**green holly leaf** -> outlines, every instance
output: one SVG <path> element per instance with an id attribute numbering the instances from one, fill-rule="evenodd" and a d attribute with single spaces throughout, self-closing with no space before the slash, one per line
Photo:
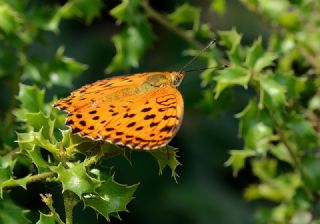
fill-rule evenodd
<path id="1" fill-rule="evenodd" d="M 223 15 L 225 13 L 226 7 L 226 0 L 212 0 L 211 4 L 210 5 L 210 9 L 211 9 L 215 12 L 221 15 Z"/>
<path id="2" fill-rule="evenodd" d="M 26 190 L 27 188 L 26 186 L 29 180 L 29 177 L 32 175 L 30 174 L 22 178 L 17 179 L 13 179 L 12 177 L 8 180 L 5 181 L 0 184 L 0 186 L 4 188 L 4 187 L 9 186 L 20 186 Z M 1 196 L 2 198 L 2 195 Z"/>
<path id="3" fill-rule="evenodd" d="M 285 86 L 282 85 L 273 79 L 273 76 L 268 75 L 266 76 L 261 77 L 260 82 L 261 87 L 265 94 L 263 98 L 263 103 L 267 105 L 270 108 L 279 109 L 277 108 L 282 107 L 285 105 L 286 101 L 286 90 Z"/>
<path id="4" fill-rule="evenodd" d="M 12 200 L 8 197 L 4 197 L 4 198 L 0 200 L 0 223 L 17 224 L 26 223 L 24 224 L 31 223 L 26 217 L 25 215 L 26 211 L 22 209 L 22 208 L 15 205 Z"/>
<path id="5" fill-rule="evenodd" d="M 283 143 L 280 143 L 276 145 L 271 145 L 270 148 L 271 153 L 278 159 L 286 162 L 290 164 L 293 164 L 292 158 L 287 148 Z"/>
<path id="6" fill-rule="evenodd" d="M 239 131 L 240 135 L 244 138 L 245 142 L 244 148 L 253 150 L 258 153 L 265 154 L 270 148 L 270 142 L 277 138 L 273 134 L 273 124 L 270 119 L 267 110 L 259 110 L 257 103 L 251 100 L 244 110 L 235 116 L 240 119 L 240 124 Z"/>
<path id="7" fill-rule="evenodd" d="M 82 64 L 78 62 L 71 58 L 64 56 L 64 48 L 60 47 L 57 51 L 55 56 L 53 60 L 48 62 L 47 69 L 44 69 L 44 73 L 47 74 L 48 81 L 52 84 L 61 86 L 70 87 L 72 86 L 72 80 L 77 77 L 84 71 L 87 69 L 87 65 Z"/>
<path id="8" fill-rule="evenodd" d="M 212 31 L 210 26 L 208 25 L 210 24 L 200 24 L 198 28 L 198 30 L 196 30 L 196 34 L 200 36 L 201 37 L 205 38 L 212 39 L 213 36 L 215 36 L 214 32 Z"/>
<path id="9" fill-rule="evenodd" d="M 286 28 L 294 31 L 299 29 L 303 23 L 301 21 L 301 15 L 297 12 L 292 11 L 290 12 L 283 12 L 279 14 L 277 19 L 278 19 L 279 24 Z"/>
<path id="10" fill-rule="evenodd" d="M 15 161 L 10 158 L 0 157 L 0 184 L 5 181 L 10 179 L 12 174 L 13 166 L 14 168 Z"/>
<path id="11" fill-rule="evenodd" d="M 286 96 L 288 99 L 292 99 L 292 100 L 300 98 L 300 97 L 302 93 L 306 88 L 306 78 L 304 77 L 298 77 L 293 74 L 290 72 L 284 72 L 280 71 L 282 72 L 276 72 L 272 77 L 275 81 L 281 85 L 286 87 Z"/>
<path id="12" fill-rule="evenodd" d="M 112 38 L 116 48 L 117 52 L 111 63 L 107 68 L 107 72 L 112 72 L 124 69 L 130 68 L 131 66 L 136 67 L 139 65 L 139 61 L 143 54 L 150 44 L 152 39 L 151 30 L 148 23 L 144 22 L 137 26 L 131 26 L 127 27 L 119 33 Z"/>
<path id="13" fill-rule="evenodd" d="M 262 180 L 265 181 L 267 181 L 275 177 L 277 173 L 277 168 L 278 164 L 277 160 L 273 159 L 254 159 L 251 164 L 253 173 Z"/>
<path id="14" fill-rule="evenodd" d="M 43 136 L 42 131 L 41 129 L 39 132 L 35 132 L 31 131 L 27 133 L 17 133 L 18 139 L 18 141 L 17 141 L 21 150 L 31 150 L 33 149 L 33 145 L 38 146 L 44 149 L 45 149 L 54 155 L 55 157 L 59 155 L 60 149 L 54 144 L 53 144 L 47 139 Z"/>
<path id="15" fill-rule="evenodd" d="M 87 23 L 90 23 L 95 17 L 99 16 L 102 9 L 104 5 L 102 1 L 103 0 L 93 0 L 89 1 L 83 0 L 72 0 L 67 2 L 64 6 L 60 8 L 60 12 L 58 13 L 58 17 L 69 18 L 79 17 L 85 19 Z"/>
<path id="16" fill-rule="evenodd" d="M 237 176 L 240 170 L 244 168 L 245 163 L 246 159 L 255 155 L 255 152 L 251 150 L 244 149 L 242 150 L 230 150 L 230 156 L 229 158 L 225 163 L 226 166 L 231 166 L 233 171 L 233 175 L 236 176 Z"/>
<path id="17" fill-rule="evenodd" d="M 19 29 L 20 25 L 21 27 L 22 19 L 17 11 L 16 11 L 9 5 L 5 3 L 0 3 L 0 29 L 4 31 L 7 35 L 8 34 L 12 33 Z"/>
<path id="18" fill-rule="evenodd" d="M 319 159 L 316 157 L 312 155 L 306 155 L 302 160 L 302 170 L 303 168 L 302 177 L 303 181 L 307 187 L 313 191 L 317 191 L 319 189 L 320 185 L 320 166 Z"/>
<path id="19" fill-rule="evenodd" d="M 270 52 L 266 52 L 262 57 L 258 58 L 258 59 L 255 64 L 253 68 L 255 72 L 259 73 L 260 72 L 265 68 L 272 65 L 274 60 L 278 59 L 277 58 L 277 55 L 274 53 Z"/>
<path id="20" fill-rule="evenodd" d="M 110 216 L 119 217 L 118 213 L 122 211 L 127 211 L 126 205 L 133 199 L 133 195 L 139 185 L 137 184 L 129 186 L 120 184 L 114 181 L 113 177 L 108 178 L 104 177 L 102 180 L 102 184 L 96 190 L 96 194 L 90 194 L 84 195 L 84 205 L 92 208 L 99 213 L 109 220 Z"/>
<path id="21" fill-rule="evenodd" d="M 43 214 L 45 213 L 40 212 L 40 217 L 36 224 L 55 224 L 56 222 L 55 223 L 55 218 L 53 214 L 52 213 L 48 214 Z"/>
<path id="22" fill-rule="evenodd" d="M 299 175 L 294 173 L 285 173 L 285 174 L 270 178 L 258 185 L 252 185 L 247 188 L 244 195 L 247 200 L 253 200 L 263 198 L 276 202 L 281 202 L 284 200 L 292 200 L 296 193 L 298 188 L 301 187 L 301 180 Z M 262 175 L 270 175 L 264 171 L 259 170 L 264 174 Z M 266 167 L 267 170 L 271 168 Z"/>
<path id="23" fill-rule="evenodd" d="M 167 146 L 148 152 L 156 159 L 159 166 L 159 175 L 161 175 L 164 169 L 164 168 L 168 166 L 171 170 L 172 174 L 172 177 L 177 181 L 178 174 L 176 173 L 176 169 L 181 163 L 176 159 L 178 158 L 177 153 L 177 149 L 174 148 L 170 146 Z"/>
<path id="24" fill-rule="evenodd" d="M 29 157 L 35 165 L 37 167 L 38 173 L 40 173 L 45 172 L 49 170 L 49 166 L 48 162 L 44 159 L 40 151 L 39 147 L 32 145 L 33 148 L 29 150 L 26 150 L 27 153 Z"/>
<path id="25" fill-rule="evenodd" d="M 308 103 L 308 109 L 312 110 L 310 111 L 320 110 L 320 93 L 318 93 L 312 97 Z"/>
<path id="26" fill-rule="evenodd" d="M 25 116 L 26 120 L 24 121 L 26 122 L 28 126 L 32 127 L 32 130 L 36 132 L 42 130 L 42 133 L 45 139 L 51 139 L 53 135 L 55 121 L 50 119 L 50 116 L 47 116 L 42 113 L 43 112 L 39 112 L 37 113 L 26 113 Z"/>
<path id="27" fill-rule="evenodd" d="M 293 114 L 286 115 L 284 123 L 288 131 L 285 133 L 297 146 L 297 150 L 304 151 L 308 151 L 308 150 L 318 146 L 319 144 L 318 136 L 316 131 L 311 123 L 304 117 L 300 114 Z"/>
<path id="28" fill-rule="evenodd" d="M 44 111 L 44 90 L 40 90 L 38 87 L 34 86 L 29 86 L 22 84 L 20 84 L 20 88 L 19 93 L 17 98 L 18 100 L 21 104 L 20 106 L 21 110 L 18 110 L 16 113 L 17 118 L 23 120 L 25 119 L 24 113 L 29 112 L 31 112 L 36 113 L 40 111 Z"/>
<path id="29" fill-rule="evenodd" d="M 223 45 L 232 50 L 233 49 L 239 45 L 241 41 L 242 37 L 241 33 L 240 35 L 234 28 L 232 30 L 228 31 L 220 31 L 218 32 L 220 39 L 220 44 Z"/>
<path id="30" fill-rule="evenodd" d="M 168 19 L 174 24 L 176 25 L 187 24 L 191 24 L 195 25 L 199 23 L 200 15 L 200 9 L 196 7 L 192 6 L 187 3 L 185 3 L 179 7 L 172 13 L 168 15 Z"/>
<path id="31" fill-rule="evenodd" d="M 265 53 L 263 47 L 262 48 L 261 38 L 258 38 L 248 50 L 245 63 L 249 68 L 253 68 L 257 62 L 258 59 Z"/>
<path id="32" fill-rule="evenodd" d="M 229 87 L 235 86 L 236 85 L 240 85 L 246 88 L 250 79 L 250 75 L 248 71 L 246 69 L 239 66 L 233 66 L 219 71 L 218 75 L 213 79 L 217 81 L 217 85 L 215 87 L 215 98 L 217 99 L 223 90 Z"/>
<path id="33" fill-rule="evenodd" d="M 139 13 L 139 8 L 141 1 L 142 0 L 129 0 L 131 1 L 126 0 L 122 0 L 122 2 L 115 7 L 110 11 L 110 13 L 113 17 L 117 19 L 117 22 L 126 22 L 130 24 L 139 24 L 143 18 L 140 12 Z"/>
<path id="34" fill-rule="evenodd" d="M 84 71 L 87 69 L 87 65 L 78 62 L 71 58 L 64 56 L 64 47 L 59 47 L 56 52 L 55 56 L 51 59 L 46 61 L 42 61 L 33 59 L 26 59 L 24 63 L 25 68 L 24 77 L 40 83 L 42 84 L 45 83 L 49 87 L 55 85 L 69 87 L 69 89 L 72 85 L 72 80 L 80 75 Z"/>
<path id="35" fill-rule="evenodd" d="M 61 181 L 63 187 L 63 191 L 69 190 L 73 192 L 79 196 L 81 198 L 84 193 L 93 193 L 97 187 L 101 185 L 101 181 L 98 180 L 89 176 L 84 165 L 85 164 L 76 164 L 68 163 L 68 168 L 64 167 L 62 164 L 58 164 L 60 165 L 56 167 L 51 167 L 52 170 L 58 174 L 58 180 Z"/>

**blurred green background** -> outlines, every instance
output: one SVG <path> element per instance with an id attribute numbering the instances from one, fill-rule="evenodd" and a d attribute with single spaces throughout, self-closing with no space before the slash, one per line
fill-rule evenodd
<path id="1" fill-rule="evenodd" d="M 180 88 L 185 101 L 185 116 L 180 131 L 171 143 L 172 146 L 179 148 L 180 161 L 182 165 L 177 170 L 180 177 L 177 184 L 171 176 L 171 172 L 168 168 L 162 176 L 158 176 L 158 167 L 156 161 L 145 153 L 136 152 L 132 154 L 132 166 L 123 158 L 116 158 L 105 162 L 106 167 L 111 165 L 115 167 L 115 178 L 118 182 L 132 184 L 140 182 L 135 198 L 128 206 L 129 213 L 120 213 L 123 223 L 150 223 L 159 224 L 168 223 L 228 224 L 253 222 L 254 208 L 262 202 L 246 202 L 243 198 L 244 187 L 255 181 L 249 170 L 241 171 L 237 178 L 233 178 L 231 169 L 223 165 L 228 157 L 228 150 L 241 148 L 242 141 L 237 137 L 238 124 L 233 114 L 240 112 L 246 104 L 248 99 L 248 93 L 240 89 L 235 89 L 233 93 L 226 96 L 227 110 L 219 110 L 219 105 L 214 103 L 212 108 L 203 107 L 203 91 L 201 87 L 200 72 L 188 73 Z M 156 39 L 141 61 L 138 68 L 111 74 L 105 74 L 105 69 L 116 52 L 110 37 L 120 30 L 122 26 L 117 26 L 114 19 L 107 13 L 120 2 L 115 1 L 105 1 L 105 7 L 101 16 L 95 19 L 89 25 L 77 20 L 64 20 L 60 26 L 60 32 L 56 34 L 46 33 L 45 42 L 39 42 L 30 49 L 30 54 L 43 59 L 50 58 L 54 55 L 58 47 L 65 46 L 65 55 L 88 65 L 88 69 L 72 83 L 74 89 L 91 82 L 108 77 L 122 74 L 153 71 L 172 71 L 180 69 L 191 58 L 182 54 L 184 49 L 191 47 L 183 40 L 154 22 L 152 28 L 156 35 Z M 201 20 L 208 22 L 214 31 L 221 30 L 228 30 L 234 27 L 238 32 L 243 33 L 243 43 L 250 43 L 260 35 L 264 41 L 268 38 L 268 27 L 254 14 L 248 11 L 236 0 L 227 1 L 227 7 L 225 15 L 218 15 L 208 8 L 211 1 L 154 0 L 149 2 L 159 13 L 170 13 L 179 5 L 187 2 L 201 8 Z M 14 198 L 23 197 L 22 205 L 27 208 L 43 207 L 38 194 L 45 189 L 41 184 L 33 184 L 31 188 L 33 193 L 26 194 L 25 190 L 15 189 L 11 194 Z M 86 223 L 95 218 L 94 212 L 89 209 L 83 211 L 83 204 L 76 207 L 75 223 Z M 71 89 L 59 87 L 47 89 L 49 98 L 56 94 L 59 98 L 69 94 Z M 5 84 L 1 84 L 1 107 L 6 109 L 8 90 Z M 203 68 L 205 64 L 198 60 L 189 67 L 189 69 Z M 53 186 L 47 185 L 53 191 L 60 191 Z M 121 223 L 116 219 L 111 219 L 112 223 Z M 100 217 L 99 222 L 104 224 L 105 220 Z"/>

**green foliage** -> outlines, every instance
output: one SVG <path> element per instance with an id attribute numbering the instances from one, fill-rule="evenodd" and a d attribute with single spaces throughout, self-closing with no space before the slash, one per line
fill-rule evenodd
<path id="1" fill-rule="evenodd" d="M 147 20 L 145 15 L 141 12 L 139 8 L 140 4 L 140 0 L 134 0 L 130 1 L 126 0 L 122 0 L 122 3 L 118 5 L 110 11 L 110 14 L 116 19 L 118 24 L 124 23 L 125 25 L 124 29 L 120 32 L 118 34 L 114 35 L 112 39 L 116 48 L 116 54 L 109 66 L 107 68 L 107 72 L 112 72 L 133 67 L 137 67 L 139 64 L 139 60 L 149 46 L 152 40 L 152 35 L 150 26 Z"/>
<path id="2" fill-rule="evenodd" d="M 320 45 L 314 45 L 315 36 L 319 36 L 319 30 L 310 27 L 319 27 L 313 19 L 316 11 L 320 9 L 318 3 L 306 1 L 295 3 L 288 1 L 251 1 L 242 0 L 243 4 L 268 20 L 273 28 L 270 39 L 264 45 L 261 37 L 249 46 L 245 46 L 241 44 L 242 35 L 235 30 L 219 32 L 220 44 L 226 48 L 226 60 L 229 64 L 227 69 L 214 71 L 211 75 L 212 79 L 206 79 L 206 85 L 213 88 L 215 98 L 219 98 L 223 91 L 230 91 L 233 86 L 241 86 L 253 92 L 251 98 L 244 110 L 236 115 L 240 123 L 239 134 L 244 141 L 243 149 L 232 150 L 226 164 L 232 168 L 235 176 L 247 165 L 251 166 L 253 175 L 259 179 L 259 183 L 248 186 L 244 194 L 247 200 L 266 199 L 276 203 L 274 207 L 262 208 L 257 211 L 257 223 L 316 223 L 320 221 L 318 217 L 313 214 L 313 203 L 318 200 L 319 187 L 318 182 L 318 153 L 316 149 L 320 146 L 319 125 L 319 107 L 310 105 L 317 105 L 317 99 L 319 95 L 319 71 Z M 312 72 L 316 76 L 309 76 Z M 217 4 L 214 0 L 213 4 Z"/>
<path id="3" fill-rule="evenodd" d="M 246 106 L 235 116 L 239 121 L 239 136 L 243 141 L 243 146 L 230 151 L 230 158 L 224 163 L 232 168 L 235 177 L 246 165 L 257 179 L 244 190 L 244 197 L 248 200 L 264 199 L 273 202 L 270 206 L 257 209 L 256 223 L 316 223 L 320 221 L 316 212 L 320 186 L 319 140 L 320 86 L 320 33 L 318 17 L 320 6 L 316 1 L 241 0 L 243 5 L 270 23 L 270 39 L 259 37 L 249 45 L 242 44 L 243 35 L 235 29 L 217 32 L 217 47 L 201 53 L 200 58 L 211 67 L 227 63 L 226 69 L 207 70 L 201 74 L 204 91 L 204 100 L 201 106 L 214 114 L 223 111 L 229 102 L 230 96 L 239 91 L 249 91 L 249 99 Z M 67 19 L 76 19 L 87 24 L 93 22 L 106 9 L 103 1 L 68 0 L 63 4 L 36 1 L 29 2 L 4 0 L 0 4 L 0 78 L 10 86 L 10 94 L 0 130 L 1 141 L 0 172 L 0 223 L 28 223 L 25 213 L 10 197 L 9 188 L 21 187 L 27 190 L 31 182 L 51 182 L 58 185 L 65 204 L 66 222 L 72 222 L 72 208 L 79 203 L 108 220 L 112 217 L 120 218 L 120 212 L 127 211 L 127 205 L 132 200 L 138 184 L 119 184 L 115 179 L 116 167 L 102 167 L 102 161 L 121 156 L 130 161 L 131 151 L 108 144 L 104 144 L 75 136 L 64 126 L 65 115 L 52 108 L 53 99 L 49 93 L 53 87 L 70 88 L 75 79 L 89 67 L 66 56 L 63 46 L 58 47 L 55 54 L 44 59 L 34 54 L 30 49 L 40 43 L 44 45 L 49 33 L 59 34 L 59 25 Z M 112 38 L 116 52 L 105 71 L 112 72 L 139 66 L 139 62 L 156 38 L 150 18 L 192 45 L 192 50 L 186 51 L 189 55 L 197 55 L 203 46 L 198 40 L 212 39 L 214 35 L 209 25 L 201 22 L 201 8 L 185 3 L 166 15 L 159 14 L 144 0 L 123 0 L 108 12 L 121 27 Z M 170 168 L 173 178 L 177 178 L 176 168 L 180 165 L 176 149 L 168 146 L 148 153 L 157 160 L 160 175 L 166 167 Z M 50 213 L 39 212 L 38 223 L 63 223 L 55 208 L 54 197 L 47 194 L 41 196 Z M 228 9 L 225 0 L 213 0 L 210 5 L 211 12 L 222 14 Z M 24 176 L 14 177 L 15 169 L 22 164 L 27 164 L 28 173 Z"/>

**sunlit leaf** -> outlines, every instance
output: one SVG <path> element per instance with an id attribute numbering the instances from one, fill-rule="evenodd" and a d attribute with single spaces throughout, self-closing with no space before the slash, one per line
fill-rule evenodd
<path id="1" fill-rule="evenodd" d="M 56 167 L 51 167 L 52 170 L 58 174 L 58 180 L 61 181 L 63 187 L 63 191 L 69 190 L 73 192 L 79 196 L 81 198 L 84 193 L 91 193 L 95 192 L 95 189 L 101 185 L 100 181 L 92 177 L 90 177 L 86 170 L 85 166 L 82 164 L 73 164 L 69 163 L 69 168 L 65 168 L 62 164 Z"/>
<path id="2" fill-rule="evenodd" d="M 268 108 L 278 108 L 282 106 L 286 103 L 286 95 L 285 97 L 286 90 L 285 86 L 282 85 L 276 81 L 271 77 L 270 76 L 266 76 L 261 79 L 260 82 L 261 87 L 265 92 L 266 93 L 264 97 L 264 103 L 270 107 Z"/>

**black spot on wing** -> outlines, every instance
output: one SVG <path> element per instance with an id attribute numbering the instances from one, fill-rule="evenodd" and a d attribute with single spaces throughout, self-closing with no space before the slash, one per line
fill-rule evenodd
<path id="1" fill-rule="evenodd" d="M 128 124 L 127 127 L 133 127 L 136 123 L 137 122 L 132 122 Z"/>
<path id="2" fill-rule="evenodd" d="M 144 118 L 144 120 L 147 120 L 155 118 L 157 116 L 154 114 L 150 114 L 152 115 L 146 115 Z"/>
<path id="3" fill-rule="evenodd" d="M 143 112 L 148 112 L 153 108 L 149 107 L 148 108 L 144 108 L 140 111 Z"/>
<path id="4" fill-rule="evenodd" d="M 176 127 L 174 126 L 176 125 L 172 125 L 170 126 L 166 126 L 161 129 L 160 132 L 169 132 Z"/>

